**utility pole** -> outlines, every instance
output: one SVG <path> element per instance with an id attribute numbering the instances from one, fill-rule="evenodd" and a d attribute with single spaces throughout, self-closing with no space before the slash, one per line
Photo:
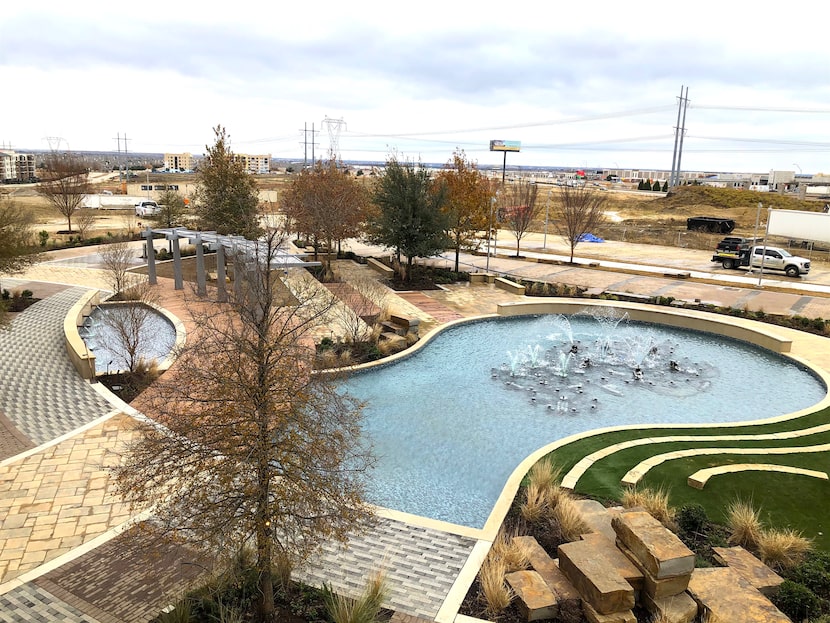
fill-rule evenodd
<path id="1" fill-rule="evenodd" d="M 675 128 L 675 136 L 671 169 L 669 181 L 669 187 L 673 188 L 676 183 L 675 179 L 677 156 L 679 138 L 682 103 L 684 85 L 681 85 L 681 91 L 680 96 L 678 99 L 678 107 L 677 120 Z"/>
<path id="2" fill-rule="evenodd" d="M 680 174 L 683 143 L 685 132 L 685 126 L 686 112 L 688 104 L 688 87 L 685 87 L 685 96 L 683 86 L 681 86 L 681 92 L 678 101 L 678 109 L 677 124 L 675 127 L 675 140 L 671 173 L 669 180 L 669 187 L 672 188 L 680 184 Z"/>
<path id="3" fill-rule="evenodd" d="M 679 185 L 679 181 L 684 138 L 686 129 L 685 126 L 686 115 L 688 104 L 688 87 L 686 87 L 685 96 L 682 100 L 683 102 L 683 113 L 681 125 L 679 149 L 678 148 L 677 161 L 677 165 L 675 175 L 675 185 Z"/>
<path id="4" fill-rule="evenodd" d="M 307 128 L 307 121 L 301 131 L 303 132 L 304 156 L 304 168 L 308 167 L 308 135 L 309 131 Z M 312 159 L 312 166 L 315 161 L 314 153 L 315 139 L 315 133 L 314 124 L 312 124 L 311 135 Z"/>

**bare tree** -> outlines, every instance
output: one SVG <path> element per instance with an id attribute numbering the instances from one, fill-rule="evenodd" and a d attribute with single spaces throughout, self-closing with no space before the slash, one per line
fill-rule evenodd
<path id="1" fill-rule="evenodd" d="M 605 223 L 606 217 L 604 209 L 606 197 L 601 193 L 584 186 L 576 187 L 562 186 L 553 213 L 554 227 L 570 247 L 570 263 L 573 263 L 575 249 L 585 234 L 592 232 Z"/>
<path id="2" fill-rule="evenodd" d="M 84 196 L 90 192 L 90 186 L 88 180 L 88 168 L 84 160 L 70 152 L 61 153 L 53 152 L 46 157 L 41 181 L 38 187 L 38 193 L 42 196 L 67 219 L 68 231 L 72 233 L 72 216 L 81 207 Z"/>
<path id="3" fill-rule="evenodd" d="M 188 219 L 188 211 L 185 199 L 177 190 L 167 189 L 159 197 L 159 202 L 160 212 L 146 216 L 155 226 L 167 228 L 171 228 L 184 225 Z"/>
<path id="4" fill-rule="evenodd" d="M 129 373 L 134 373 L 142 362 L 149 343 L 156 338 L 148 333 L 147 324 L 152 314 L 156 313 L 152 306 L 158 302 L 156 291 L 146 282 L 133 285 L 129 292 L 129 302 L 101 306 L 102 321 L 114 333 L 114 339 L 106 345 L 118 363 L 118 367 L 125 366 Z"/>
<path id="5" fill-rule="evenodd" d="M 376 279 L 366 275 L 360 275 L 351 278 L 346 282 L 333 283 L 328 286 L 335 294 L 342 304 L 333 309 L 334 318 L 342 331 L 347 341 L 355 343 L 367 341 L 372 334 L 373 328 L 387 313 L 388 289 Z"/>
<path id="6" fill-rule="evenodd" d="M 96 219 L 95 213 L 89 209 L 81 209 L 78 213 L 75 219 L 77 230 L 81 239 L 86 239 L 87 235 L 93 226 Z"/>
<path id="7" fill-rule="evenodd" d="M 129 270 L 134 265 L 135 253 L 127 241 L 119 241 L 107 245 L 99 251 L 103 268 L 106 272 L 108 280 L 114 292 L 116 298 L 121 298 L 124 292 L 135 283 Z"/>
<path id="8" fill-rule="evenodd" d="M 259 577 L 258 621 L 274 621 L 272 566 L 275 560 L 302 561 L 326 538 L 344 538 L 372 515 L 364 500 L 363 474 L 373 463 L 372 453 L 360 436 L 361 405 L 337 388 L 332 378 L 312 373 L 314 346 L 309 332 L 326 319 L 334 299 L 303 271 L 292 271 L 282 280 L 283 271 L 269 268 L 279 243 L 276 232 L 268 232 L 260 250 L 252 257 L 227 303 L 188 304 L 195 336 L 179 353 L 175 365 L 141 396 L 140 408 L 159 425 L 139 425 L 138 437 L 115 472 L 121 494 L 138 508 L 154 507 L 155 522 L 167 535 L 213 552 L 238 551 L 240 544 L 252 544 L 256 553 L 255 567 Z"/>
<path id="9" fill-rule="evenodd" d="M 517 241 L 517 250 L 516 257 L 520 257 L 520 242 L 528 230 L 531 224 L 537 217 L 539 209 L 536 203 L 538 188 L 536 184 L 522 181 L 505 186 L 500 194 L 501 207 L 500 211 L 501 221 L 506 223 L 512 230 Z"/>

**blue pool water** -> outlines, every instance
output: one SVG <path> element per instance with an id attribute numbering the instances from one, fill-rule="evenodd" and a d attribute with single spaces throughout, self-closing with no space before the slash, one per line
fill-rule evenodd
<path id="1" fill-rule="evenodd" d="M 704 333 L 622 321 L 619 325 L 582 316 L 543 316 L 486 320 L 457 326 L 440 334 L 416 354 L 397 363 L 355 375 L 344 383 L 345 390 L 366 403 L 363 429 L 373 443 L 379 461 L 369 480 L 369 500 L 381 506 L 472 527 L 483 526 L 509 475 L 524 458 L 542 446 L 575 433 L 603 427 L 628 424 L 713 423 L 773 417 L 817 404 L 827 391 L 819 378 L 793 361 L 749 344 Z"/>

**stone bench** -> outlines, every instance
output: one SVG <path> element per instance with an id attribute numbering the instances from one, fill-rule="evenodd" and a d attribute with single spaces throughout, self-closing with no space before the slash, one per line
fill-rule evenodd
<path id="1" fill-rule="evenodd" d="M 476 284 L 493 283 L 495 279 L 494 275 L 487 273 L 470 273 L 469 278 L 471 284 Z"/>
<path id="2" fill-rule="evenodd" d="M 394 278 L 394 270 L 390 267 L 386 265 L 374 258 L 367 258 L 367 265 L 372 269 L 379 273 L 383 276 L 387 278 Z"/>
<path id="3" fill-rule="evenodd" d="M 667 271 L 663 272 L 663 277 L 669 277 L 673 278 L 686 279 L 690 278 L 690 273 L 683 271 Z"/>
<path id="4" fill-rule="evenodd" d="M 497 277 L 494 281 L 495 286 L 498 288 L 520 296 L 525 294 L 525 286 L 522 285 L 508 279 Z"/>
<path id="5" fill-rule="evenodd" d="M 605 294 L 615 297 L 619 300 L 632 302 L 647 303 L 651 303 L 653 299 L 650 295 L 639 294 L 619 291 L 604 291 Z"/>

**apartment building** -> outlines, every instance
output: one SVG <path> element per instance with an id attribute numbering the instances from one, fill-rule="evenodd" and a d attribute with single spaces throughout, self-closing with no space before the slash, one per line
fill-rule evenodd
<path id="1" fill-rule="evenodd" d="M 164 156 L 164 168 L 168 171 L 191 171 L 193 168 L 193 159 L 190 153 L 171 154 L 165 153 Z"/>
<path id="2" fill-rule="evenodd" d="M 271 154 L 260 155 L 240 154 L 233 154 L 234 161 L 243 163 L 244 168 L 248 173 L 255 174 L 266 174 L 270 172 Z"/>
<path id="3" fill-rule="evenodd" d="M 32 154 L 27 154 L 17 153 L 12 150 L 0 150 L 0 183 L 6 182 L 19 183 L 26 183 L 35 178 L 35 156 Z"/>

